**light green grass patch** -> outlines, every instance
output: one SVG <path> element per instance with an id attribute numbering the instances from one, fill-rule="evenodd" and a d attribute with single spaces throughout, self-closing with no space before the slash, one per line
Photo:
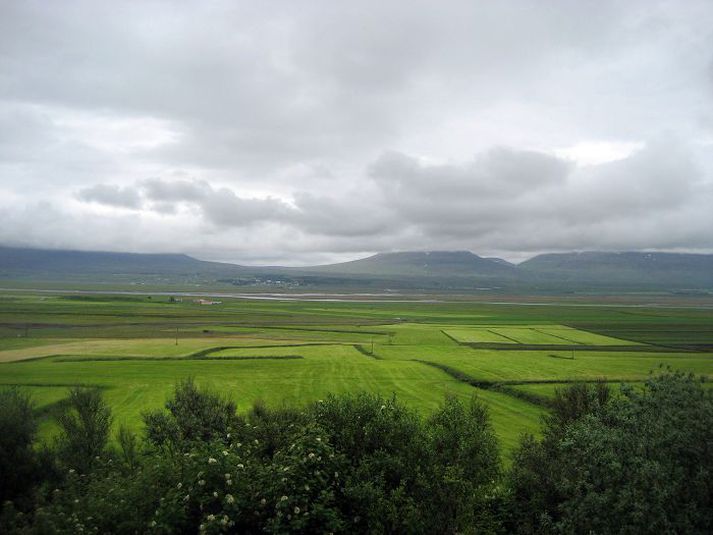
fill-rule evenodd
<path id="1" fill-rule="evenodd" d="M 304 360 L 213 360 L 78 362 L 57 362 L 42 360 L 2 365 L 2 381 L 20 384 L 54 384 L 69 380 L 77 384 L 106 387 L 105 398 L 112 408 L 116 423 L 126 423 L 137 430 L 141 429 L 140 416 L 143 411 L 161 407 L 178 380 L 193 375 L 200 385 L 212 388 L 235 400 L 240 411 L 247 410 L 257 398 L 271 405 L 300 405 L 323 398 L 329 393 L 354 392 L 364 390 L 388 396 L 392 395 L 424 414 L 430 413 L 442 403 L 446 393 L 469 399 L 477 390 L 438 370 L 417 362 L 405 361 L 381 361 L 369 358 L 349 346 L 333 346 L 329 348 L 315 347 L 303 348 Z M 537 428 L 539 409 L 516 399 L 508 405 L 508 398 L 489 392 L 482 392 L 482 398 L 490 408 L 493 424 L 506 448 L 513 446 L 521 432 L 530 432 Z M 280 354 L 279 348 L 260 350 L 264 354 Z"/>
<path id="2" fill-rule="evenodd" d="M 574 351 L 574 360 L 571 351 L 529 351 L 480 349 L 471 349 L 467 352 L 426 352 L 421 359 L 453 367 L 478 380 L 498 382 L 565 380 L 573 379 L 582 380 L 596 380 L 602 378 L 617 380 L 645 380 L 650 373 L 669 366 L 674 369 L 706 376 L 713 377 L 713 354 L 695 353 L 665 353 L 590 351 L 582 350 Z"/>
<path id="3" fill-rule="evenodd" d="M 155 358 L 185 356 L 200 350 L 227 345 L 238 345 L 243 342 L 230 338 L 178 338 L 178 345 L 175 338 L 141 338 L 137 339 L 106 339 L 78 341 L 74 340 L 66 341 L 47 340 L 47 344 L 34 347 L 4 351 L 0 351 L 0 362 L 9 362 L 40 358 L 56 355 L 69 355 L 73 357 L 126 356 L 155 357 Z M 245 345 L 264 343 L 264 340 L 246 339 Z"/>
<path id="4" fill-rule="evenodd" d="M 515 341 L 505 337 L 494 331 L 485 328 L 451 328 L 443 331 L 448 335 L 462 343 L 497 343 L 512 344 L 516 343 Z"/>
<path id="5" fill-rule="evenodd" d="M 537 327 L 525 326 L 521 327 L 505 327 L 491 328 L 492 332 L 521 344 L 532 345 L 570 345 L 571 342 L 539 330 Z"/>
<path id="6" fill-rule="evenodd" d="M 590 332 L 560 325 L 558 326 L 551 326 L 535 327 L 539 331 L 554 336 L 562 338 L 578 344 L 594 346 L 613 346 L 640 345 L 640 343 Z"/>

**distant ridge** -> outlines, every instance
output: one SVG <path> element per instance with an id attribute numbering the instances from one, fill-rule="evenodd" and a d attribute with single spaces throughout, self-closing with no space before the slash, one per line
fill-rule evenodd
<path id="1" fill-rule="evenodd" d="M 502 259 L 488 258 L 483 258 L 468 251 L 432 251 L 428 252 L 403 252 L 381 253 L 369 257 L 348 262 L 308 268 L 314 271 L 337 273 L 388 276 L 443 276 L 450 277 L 477 276 L 491 276 L 512 277 L 516 271 L 516 267 Z"/>
<path id="2" fill-rule="evenodd" d="M 518 267 L 528 274 L 536 274 L 549 279 L 558 279 L 564 283 L 584 283 L 632 285 L 649 285 L 693 288 L 698 287 L 713 288 L 713 255 L 702 254 L 653 252 L 577 252 L 567 253 L 542 254 L 521 263 Z"/>
<path id="3" fill-rule="evenodd" d="M 184 273 L 233 272 L 243 266 L 202 261 L 184 254 L 155 254 L 85 251 L 40 249 L 4 247 L 0 246 L 0 276 L 15 273 L 77 274 L 85 273 L 96 274 L 119 274 L 123 275 L 140 274 L 150 274 L 154 275 Z"/>
<path id="4" fill-rule="evenodd" d="M 518 292 L 537 291 L 554 292 L 592 289 L 621 291 L 658 290 L 694 290 L 713 291 L 713 255 L 699 254 L 632 252 L 591 252 L 542 254 L 516 265 L 498 258 L 485 258 L 468 251 L 438 251 L 381 253 L 362 259 L 336 264 L 300 268 L 243 266 L 234 264 L 203 261 L 184 254 L 149 254 L 75 251 L 0 247 L 0 280 L 61 281 L 102 283 L 191 285 L 270 286 L 278 285 L 294 287 L 396 289 L 441 289 L 462 290 L 487 288 Z"/>

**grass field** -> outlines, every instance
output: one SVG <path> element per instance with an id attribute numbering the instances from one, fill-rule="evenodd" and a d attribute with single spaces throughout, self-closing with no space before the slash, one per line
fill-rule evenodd
<path id="1" fill-rule="evenodd" d="M 53 434 L 52 418 L 71 385 L 101 386 L 114 412 L 115 422 L 140 428 L 142 411 L 161 406 L 177 380 L 188 376 L 231 397 L 245 411 L 258 398 L 271 405 L 309 403 L 332 393 L 366 390 L 394 396 L 426 415 L 449 394 L 466 399 L 475 394 L 489 406 L 493 424 L 507 454 L 523 432 L 537 433 L 546 404 L 556 388 L 573 381 L 641 382 L 662 365 L 713 378 L 713 314 L 706 308 L 633 308 L 615 304 L 604 306 L 490 304 L 466 302 L 390 303 L 271 301 L 224 299 L 222 305 L 200 306 L 189 300 L 172 304 L 166 296 L 36 295 L 32 292 L 0 296 L 0 384 L 28 389 L 45 420 L 42 437 Z"/>

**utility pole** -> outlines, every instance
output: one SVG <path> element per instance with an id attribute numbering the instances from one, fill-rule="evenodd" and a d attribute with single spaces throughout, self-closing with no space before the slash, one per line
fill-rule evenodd
<path id="1" fill-rule="evenodd" d="M 176 327 L 175 344 L 177 347 L 178 343 L 178 327 Z"/>

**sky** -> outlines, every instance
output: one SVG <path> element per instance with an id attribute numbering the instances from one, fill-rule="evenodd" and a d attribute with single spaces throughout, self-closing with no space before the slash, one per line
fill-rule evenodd
<path id="1" fill-rule="evenodd" d="M 463 250 L 518 261 L 539 253 L 578 250 L 649 250 L 713 252 L 713 3 L 709 0 L 547 1 L 260 1 L 0 1 L 0 245 L 137 252 L 183 252 L 204 259 L 251 264 L 307 265 L 347 260 L 378 252 L 402 250 Z"/>

